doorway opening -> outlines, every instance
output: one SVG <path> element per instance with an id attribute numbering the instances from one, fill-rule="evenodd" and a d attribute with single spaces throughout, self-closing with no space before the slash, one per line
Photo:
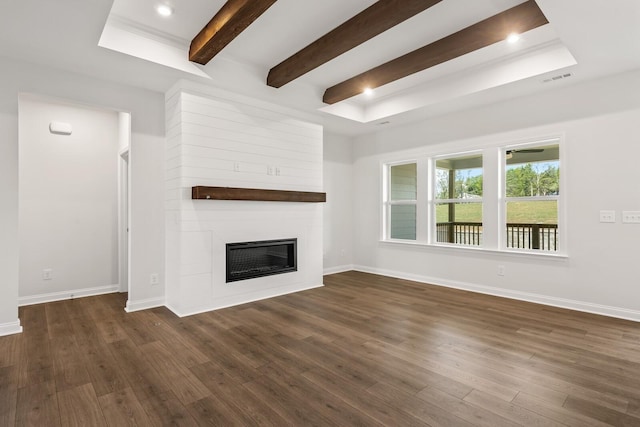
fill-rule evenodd
<path id="1" fill-rule="evenodd" d="M 129 242 L 131 167 L 129 151 L 130 145 L 130 114 L 106 108 L 89 106 L 70 101 L 29 94 L 20 94 L 18 114 L 19 136 L 19 220 L 21 224 L 19 238 L 19 305 L 28 305 L 109 293 L 130 291 L 130 246 Z"/>

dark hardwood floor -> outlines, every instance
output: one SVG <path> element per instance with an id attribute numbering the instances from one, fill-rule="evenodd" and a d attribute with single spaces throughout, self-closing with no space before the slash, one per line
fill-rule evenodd
<path id="1" fill-rule="evenodd" d="M 598 316 L 350 271 L 325 277 L 326 287 L 180 319 L 164 308 L 128 314 L 123 311 L 126 295 L 116 294 L 24 307 L 19 310 L 25 333 L 0 338 L 0 426 L 22 425 L 53 426 L 259 425 L 468 426 L 557 425 L 580 426 L 640 426 L 640 324 Z"/>

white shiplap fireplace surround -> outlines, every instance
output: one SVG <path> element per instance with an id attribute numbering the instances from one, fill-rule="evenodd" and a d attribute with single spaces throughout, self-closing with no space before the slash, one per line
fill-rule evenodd
<path id="1" fill-rule="evenodd" d="M 166 93 L 166 289 L 166 305 L 179 317 L 322 286 L 322 203 L 203 200 L 191 200 L 192 186 L 229 187 L 321 192 L 323 184 L 322 175 L 323 129 L 309 118 L 278 106 L 221 90 L 181 81 Z M 297 238 L 298 271 L 228 283 L 225 277 L 225 251 L 227 243 Z"/>

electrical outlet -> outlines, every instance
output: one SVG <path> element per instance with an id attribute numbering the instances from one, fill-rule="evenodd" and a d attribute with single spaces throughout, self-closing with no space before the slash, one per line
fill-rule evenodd
<path id="1" fill-rule="evenodd" d="M 636 223 L 634 224 L 640 223 L 640 211 L 623 211 L 622 214 L 622 222 L 625 223 Z"/>
<path id="2" fill-rule="evenodd" d="M 497 272 L 498 276 L 505 276 L 506 269 L 504 265 L 498 265 L 498 267 Z"/>
<path id="3" fill-rule="evenodd" d="M 150 284 L 153 285 L 158 285 L 159 283 L 159 275 L 156 273 L 152 273 L 150 276 Z"/>
<path id="4" fill-rule="evenodd" d="M 600 222 L 603 223 L 615 223 L 616 221 L 616 212 L 612 210 L 601 210 L 600 213 Z"/>
<path id="5" fill-rule="evenodd" d="M 276 176 L 280 176 L 281 172 L 280 168 L 278 167 L 276 167 L 275 170 L 275 174 Z"/>
<path id="6" fill-rule="evenodd" d="M 240 167 L 240 163 L 238 162 L 234 162 L 234 171 L 236 172 L 240 172 L 241 168 Z"/>
<path id="7" fill-rule="evenodd" d="M 52 280 L 52 273 L 53 273 L 52 269 L 48 269 L 43 269 L 42 274 L 42 279 L 45 280 Z"/>
<path id="8" fill-rule="evenodd" d="M 271 165 L 267 166 L 267 175 L 272 175 L 274 174 L 274 170 L 273 166 L 269 166 Z"/>

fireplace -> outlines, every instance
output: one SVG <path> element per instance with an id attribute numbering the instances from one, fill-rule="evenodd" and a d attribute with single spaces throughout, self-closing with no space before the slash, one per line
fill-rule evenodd
<path id="1" fill-rule="evenodd" d="M 297 238 L 292 239 L 231 243 L 226 243 L 226 283 L 232 282 L 265 276 L 297 271 Z"/>

